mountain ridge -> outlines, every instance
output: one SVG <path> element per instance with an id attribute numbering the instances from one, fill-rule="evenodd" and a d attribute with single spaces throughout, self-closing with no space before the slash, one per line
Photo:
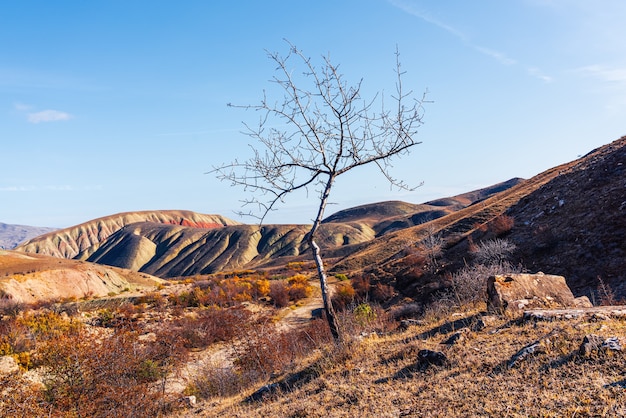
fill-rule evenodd
<path id="1" fill-rule="evenodd" d="M 222 270 L 260 267 L 275 264 L 277 260 L 300 256 L 309 249 L 305 239 L 311 225 L 253 225 L 241 224 L 216 215 L 204 215 L 186 211 L 155 211 L 112 215 L 32 239 L 16 248 L 20 251 L 38 253 L 99 263 L 140 271 L 163 278 L 215 273 Z M 503 183 L 436 202 L 436 205 L 414 204 L 397 201 L 380 202 L 338 212 L 327 218 L 320 227 L 317 243 L 325 250 L 353 247 L 389 233 L 451 213 L 491 194 L 495 190 L 505 189 L 522 180 L 513 179 Z"/>

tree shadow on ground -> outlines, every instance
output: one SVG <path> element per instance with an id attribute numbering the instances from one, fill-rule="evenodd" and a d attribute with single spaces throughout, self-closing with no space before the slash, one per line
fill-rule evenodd
<path id="1" fill-rule="evenodd" d="M 262 386 L 262 387 L 247 397 L 244 401 L 246 403 L 257 402 L 262 401 L 279 394 L 292 391 L 300 387 L 305 384 L 310 382 L 319 377 L 321 373 L 321 369 L 318 365 L 314 364 L 297 372 L 292 373 L 286 376 L 282 379 L 276 382 Z"/>

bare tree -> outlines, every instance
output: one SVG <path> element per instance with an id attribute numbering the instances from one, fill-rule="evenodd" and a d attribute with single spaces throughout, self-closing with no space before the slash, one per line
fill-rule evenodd
<path id="1" fill-rule="evenodd" d="M 219 179 L 228 181 L 251 192 L 253 197 L 243 202 L 243 206 L 256 206 L 261 224 L 269 212 L 291 192 L 312 188 L 319 193 L 319 206 L 307 239 L 316 263 L 324 306 L 330 329 L 335 341 L 340 342 L 342 338 L 330 298 L 323 260 L 315 238 L 321 223 L 331 190 L 337 177 L 355 168 L 370 164 L 376 165 L 393 187 L 410 190 L 407 184 L 391 176 L 390 171 L 392 159 L 408 153 L 411 148 L 420 143 L 413 139 L 422 123 L 425 93 L 419 100 L 403 89 L 401 68 L 398 51 L 396 49 L 396 89 L 391 101 L 391 108 L 387 107 L 382 93 L 376 95 L 370 100 L 364 100 L 361 94 L 362 80 L 353 85 L 346 84 L 337 64 L 333 64 L 329 57 L 324 57 L 319 68 L 295 46 L 289 43 L 289 52 L 285 57 L 275 53 L 268 53 L 269 58 L 278 66 L 272 82 L 279 86 L 283 96 L 279 101 L 271 102 L 265 90 L 260 105 L 230 106 L 259 111 L 261 115 L 257 126 L 245 124 L 246 132 L 256 142 L 251 145 L 253 156 L 245 161 L 236 161 L 212 169 Z M 292 61 L 303 67 L 301 74 L 292 70 Z M 255 212 L 251 211 L 244 214 L 255 216 Z"/>

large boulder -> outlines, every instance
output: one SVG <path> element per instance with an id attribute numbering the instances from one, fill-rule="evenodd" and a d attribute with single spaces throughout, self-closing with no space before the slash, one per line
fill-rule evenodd
<path id="1" fill-rule="evenodd" d="M 488 296 L 487 307 L 489 312 L 504 314 L 517 314 L 529 309 L 550 309 L 576 306 L 577 303 L 571 291 L 567 285 L 564 277 L 555 275 L 549 275 L 541 273 L 533 274 L 516 273 L 516 274 L 497 275 L 489 277 L 487 286 Z"/>

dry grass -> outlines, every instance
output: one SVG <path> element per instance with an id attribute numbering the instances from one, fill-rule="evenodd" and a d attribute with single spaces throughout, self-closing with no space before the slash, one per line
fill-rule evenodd
<path id="1" fill-rule="evenodd" d="M 626 354 L 618 352 L 586 359 L 579 356 L 577 351 L 585 334 L 593 333 L 606 337 L 626 335 L 626 322 L 617 320 L 597 322 L 574 321 L 516 324 L 502 318 L 480 331 L 467 330 L 459 342 L 449 347 L 440 344 L 452 333 L 450 322 L 440 321 L 412 327 L 406 331 L 385 336 L 372 335 L 355 341 L 340 349 L 329 349 L 321 355 L 311 359 L 308 368 L 315 367 L 317 375 L 290 390 L 271 395 L 262 401 L 244 402 L 249 393 L 233 397 L 208 401 L 189 411 L 187 416 L 271 417 L 344 417 L 365 416 L 388 417 L 412 416 L 427 417 L 507 416 L 514 417 L 624 416 L 626 412 L 626 374 L 623 367 Z M 556 336 L 545 345 L 542 353 L 525 359 L 518 365 L 508 368 L 507 363 L 518 350 L 556 330 Z M 416 367 L 417 352 L 422 348 L 444 352 L 449 360 L 449 366 Z M 459 317 L 454 317 L 456 325 L 462 325 Z"/>

